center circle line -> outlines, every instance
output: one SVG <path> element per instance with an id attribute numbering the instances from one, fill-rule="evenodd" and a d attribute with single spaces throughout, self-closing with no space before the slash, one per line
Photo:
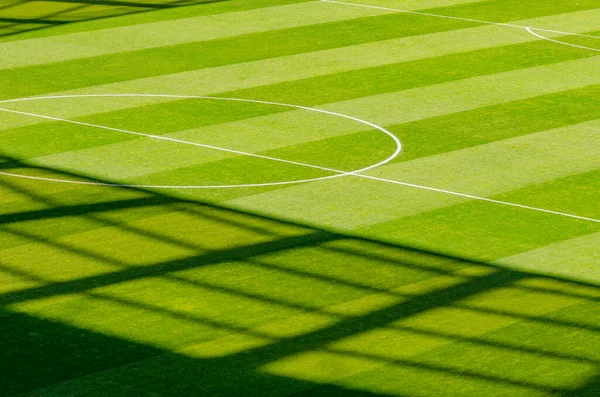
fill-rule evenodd
<path id="1" fill-rule="evenodd" d="M 3 108 L 0 111 L 80 125 L 153 138 L 202 147 L 253 157 L 311 168 L 335 173 L 336 174 L 323 177 L 286 181 L 249 184 L 215 185 L 159 185 L 129 184 L 81 181 L 30 176 L 4 172 L 0 172 L 0 175 L 18 177 L 37 180 L 85 185 L 143 188 L 178 189 L 206 189 L 252 187 L 271 186 L 294 184 L 330 179 L 349 175 L 353 175 L 373 169 L 391 161 L 399 155 L 402 149 L 402 145 L 399 139 L 388 130 L 371 122 L 340 113 L 316 108 L 277 102 L 247 99 L 224 97 L 163 94 L 75 94 L 69 95 L 44 96 L 12 99 L 0 101 L 0 103 L 10 103 L 49 99 L 81 98 L 94 97 L 147 97 L 218 100 L 254 103 L 285 107 L 317 112 L 347 119 L 366 125 L 386 134 L 394 141 L 396 148 L 390 156 L 379 162 L 357 170 L 349 171 L 344 171 L 326 167 L 288 160 L 209 145 L 156 135 L 121 129 L 49 116 Z"/>

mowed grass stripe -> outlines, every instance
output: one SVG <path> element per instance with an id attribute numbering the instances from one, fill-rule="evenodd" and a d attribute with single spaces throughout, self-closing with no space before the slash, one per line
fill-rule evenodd
<path id="1" fill-rule="evenodd" d="M 570 13 L 584 10 L 597 9 L 599 5 L 593 0 L 587 0 L 576 2 L 563 2 L 559 4 L 550 4 L 541 0 L 535 0 L 524 4 L 516 0 L 489 0 L 463 4 L 456 3 L 450 4 L 446 7 L 438 7 L 421 11 L 442 16 L 448 16 L 500 23 L 553 15 Z M 367 0 L 363 2 L 356 0 L 351 0 L 343 4 L 329 3 L 333 6 L 346 7 L 355 7 L 368 9 L 368 6 L 381 7 L 387 7 L 401 11 L 404 10 L 412 10 L 410 7 L 404 8 L 401 3 L 394 4 L 387 0 L 381 2 L 373 0 Z M 429 18 L 436 18 L 433 15 Z M 364 5 L 367 7 L 360 7 Z"/>
<path id="2" fill-rule="evenodd" d="M 535 0 L 524 3 L 518 0 L 492 0 L 470 4 L 454 6 L 436 9 L 433 13 L 437 13 L 445 15 L 498 22 L 503 22 L 535 18 L 536 17 L 570 13 L 578 11 L 598 8 L 598 3 L 594 0 L 585 0 L 574 2 L 562 2 L 558 4 L 550 3 L 543 0 Z"/>
<path id="3" fill-rule="evenodd" d="M 387 127 L 402 140 L 405 150 L 394 162 L 406 161 L 514 137 L 599 119 L 600 113 L 595 111 L 598 107 L 600 95 L 600 86 L 593 85 L 584 88 L 564 91 L 506 103 L 479 108 L 473 110 L 434 117 L 414 122 L 404 123 Z"/>
<path id="4" fill-rule="evenodd" d="M 344 7 L 338 7 L 323 13 L 323 5 L 319 2 L 304 3 L 276 6 L 252 10 L 181 19 L 88 32 L 0 44 L 5 55 L 3 68 L 12 68 L 38 64 L 65 61 L 71 59 L 145 50 L 160 47 L 171 47 L 188 43 L 219 40 L 231 37 L 254 34 L 276 30 L 290 29 L 310 25 L 323 24 L 357 18 L 389 14 L 389 11 L 375 10 L 366 10 Z"/>
<path id="5" fill-rule="evenodd" d="M 230 123 L 267 114 L 275 115 L 279 112 L 289 111 L 287 107 L 245 102 L 224 101 L 205 99 L 192 99 L 170 98 L 163 104 L 161 98 L 151 98 L 153 103 L 144 103 L 144 98 L 134 97 L 130 99 L 107 97 L 105 98 L 71 98 L 33 101 L 13 104 L 12 108 L 51 117 L 57 116 L 54 112 L 44 109 L 45 105 L 55 108 L 73 109 L 73 113 L 90 113 L 87 117 L 62 116 L 67 120 L 147 134 L 160 135 L 218 124 Z M 67 121 L 54 121 L 27 115 L 18 115 L 25 123 L 35 122 L 37 123 L 1 132 L 4 141 L 2 149 L 5 155 L 15 156 L 21 159 L 85 148 L 92 148 L 113 143 L 140 139 L 140 136 L 81 125 L 72 124 Z M 115 99 L 122 104 L 123 109 L 116 111 L 106 111 L 105 104 L 112 104 Z M 26 141 L 37 142 L 35 146 L 22 145 Z M 15 115 L 3 111 L 3 115 Z"/>

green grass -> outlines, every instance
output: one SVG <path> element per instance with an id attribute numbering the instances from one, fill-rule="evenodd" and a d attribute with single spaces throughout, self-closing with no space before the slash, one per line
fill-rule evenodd
<path id="1" fill-rule="evenodd" d="M 541 40 L 521 28 L 306 0 L 245 0 L 169 2 L 132 0 L 129 4 L 94 4 L 90 2 L 6 1 L 0 7 L 0 108 L 59 118 L 87 125 L 0 111 L 0 173 L 0 208 L 0 396 L 291 396 L 295 397 L 596 396 L 600 394 L 600 245 L 599 126 L 600 9 L 597 1 L 435 0 L 350 0 L 356 3 L 592 35 L 599 38 L 538 32 L 580 48 Z M 386 181 L 351 175 L 298 184 L 286 182 L 338 175 L 323 168 L 350 172 L 384 160 L 396 150 L 393 139 L 369 125 L 334 115 L 270 104 L 190 98 L 87 96 L 119 93 L 231 97 L 312 107 L 354 117 L 386 128 L 403 142 L 403 152 L 386 164 L 363 174 Z M 167 189 L 63 183 L 17 176 L 101 184 L 190 185 L 239 185 L 273 183 L 267 186 L 202 189 Z M 114 128 L 247 153 L 251 156 L 125 133 Z M 13 102 L 26 96 L 84 95 Z M 524 206 L 519 207 L 459 196 L 453 192 Z M 431 187 L 438 191 L 396 184 L 392 181 Z"/>

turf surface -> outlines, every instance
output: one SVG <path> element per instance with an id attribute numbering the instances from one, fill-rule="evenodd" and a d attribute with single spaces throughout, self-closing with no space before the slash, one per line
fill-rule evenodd
<path id="1" fill-rule="evenodd" d="M 246 0 L 10 1 L 0 4 L 0 319 L 0 396 L 405 396 L 596 396 L 600 394 L 600 148 L 600 8 L 596 0 L 347 0 L 358 5 L 296 0 Z M 389 159 L 388 163 L 357 175 L 342 175 Z M 402 141 L 402 152 L 394 157 L 397 144 L 382 128 Z M 194 189 L 184 187 L 225 185 L 239 187 Z M 533 27 L 545 40 L 515 25 Z M 234 101 L 199 96 L 242 99 Z"/>

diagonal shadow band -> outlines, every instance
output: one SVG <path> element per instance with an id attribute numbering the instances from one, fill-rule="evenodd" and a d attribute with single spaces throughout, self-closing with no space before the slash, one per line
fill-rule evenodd
<path id="1" fill-rule="evenodd" d="M 124 384 L 134 384 L 143 377 L 156 378 L 154 385 L 168 395 L 185 395 L 188 390 L 221 390 L 210 395 L 236 395 L 256 381 L 267 388 L 283 385 L 292 389 L 324 390 L 346 396 L 360 395 L 358 391 L 287 379 L 262 373 L 259 369 L 273 362 L 309 351 L 324 350 L 333 342 L 381 328 L 390 327 L 393 322 L 413 317 L 436 308 L 450 306 L 481 293 L 509 286 L 532 277 L 563 281 L 557 277 L 548 277 L 510 270 L 473 260 L 332 231 L 313 226 L 246 212 L 214 204 L 174 198 L 163 193 L 131 188 L 121 188 L 139 194 L 141 198 L 72 205 L 53 203 L 51 199 L 30 194 L 36 200 L 44 200 L 50 208 L 0 216 L 4 225 L 14 225 L 32 220 L 55 219 L 66 216 L 84 216 L 98 215 L 111 209 L 132 209 L 147 205 L 180 204 L 182 209 L 201 217 L 203 212 L 189 209 L 194 206 L 203 206 L 283 225 L 291 225 L 303 228 L 304 234 L 292 236 L 273 235 L 270 241 L 193 255 L 181 259 L 157 263 L 139 267 L 125 267 L 113 272 L 61 282 L 48 282 L 44 285 L 5 293 L 0 296 L 0 305 L 9 305 L 36 299 L 79 293 L 95 294 L 92 289 L 150 277 L 171 277 L 176 272 L 231 261 L 241 261 L 261 265 L 256 257 L 308 247 L 322 247 L 332 242 L 352 240 L 418 255 L 425 263 L 428 259 L 484 267 L 494 270 L 481 276 L 472 276 L 455 285 L 419 294 L 393 305 L 358 316 L 341 318 L 335 323 L 324 328 L 294 336 L 281 338 L 268 345 L 252 348 L 215 359 L 194 359 L 160 349 L 144 349 L 136 344 L 123 348 L 143 352 L 111 363 L 94 361 L 87 372 L 80 369 L 63 374 L 49 373 L 47 381 L 37 388 L 99 371 L 110 379 L 112 374 L 133 366 L 140 369 L 130 380 L 119 380 Z M 388 365 L 407 366 L 424 370 L 526 388 L 546 393 L 573 395 L 573 391 L 534 382 L 521 381 L 509 377 L 459 370 L 451 366 L 432 365 L 406 360 L 384 360 L 380 357 L 361 357 L 368 359 L 378 359 Z M 212 378 L 207 385 L 208 379 L 204 378 L 175 386 L 171 384 L 175 379 L 195 377 L 199 371 Z M 374 253 L 336 248 L 345 254 L 363 258 L 373 257 Z M 580 391 L 595 390 L 597 380 L 591 379 Z M 386 258 L 401 268 L 418 264 Z M 69 330 L 60 328 L 58 339 L 73 333 Z M 19 186 L 19 193 L 28 195 L 27 187 Z M 571 283 L 578 286 L 597 287 L 587 283 Z M 30 320 L 22 320 L 35 329 L 40 323 L 32 324 Z M 15 314 L 6 312 L 2 317 L 11 319 Z M 5 155 L 4 162 L 18 162 Z M 19 162 L 19 167 L 26 167 L 27 163 Z M 85 176 L 71 174 L 72 177 L 85 178 Z M 119 304 L 128 304 L 126 300 L 120 300 Z M 352 353 L 353 357 L 360 358 L 358 353 Z M 178 315 L 167 311 L 164 315 Z M 60 172 L 52 169 L 45 169 L 49 172 Z M 167 392 L 172 386 L 176 392 Z M 232 289 L 224 292 L 236 294 Z M 587 328 L 591 331 L 598 332 L 595 328 Z M 239 332 L 250 332 L 240 328 Z"/>

